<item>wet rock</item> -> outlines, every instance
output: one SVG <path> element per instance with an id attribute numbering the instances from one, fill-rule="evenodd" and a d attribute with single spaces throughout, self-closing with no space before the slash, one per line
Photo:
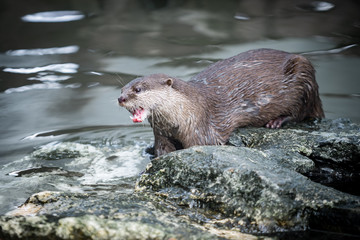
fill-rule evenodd
<path id="1" fill-rule="evenodd" d="M 86 194 L 76 194 L 53 192 L 41 192 L 30 197 L 16 212 L 12 212 L 5 216 L 0 217 L 0 239 L 172 239 L 217 239 L 216 236 L 205 231 L 194 227 L 185 220 L 175 217 L 171 214 L 163 211 L 162 206 L 155 206 L 145 198 L 133 195 L 110 193 L 105 196 L 93 196 Z M 32 208 L 34 211 L 28 210 Z"/>
<path id="2" fill-rule="evenodd" d="M 236 146 L 244 146 L 261 150 L 272 150 L 273 149 L 284 150 L 289 154 L 295 153 L 313 161 L 315 167 L 312 169 L 298 169 L 303 173 L 315 181 L 335 188 L 339 190 L 360 196 L 360 189 L 358 186 L 360 182 L 360 125 L 353 123 L 346 119 L 338 119 L 334 120 L 323 120 L 320 122 L 312 122 L 297 124 L 290 124 L 281 129 L 276 130 L 260 128 L 247 128 L 239 129 L 230 137 L 230 143 Z"/>
<path id="3" fill-rule="evenodd" d="M 201 146 L 172 153 L 154 160 L 143 175 L 137 185 L 137 190 L 141 192 L 149 192 L 163 197 L 168 201 L 175 202 L 179 205 L 188 207 L 190 210 L 203 212 L 203 216 L 197 216 L 193 219 L 202 222 L 206 215 L 210 220 L 206 223 L 226 228 L 233 228 L 248 232 L 271 232 L 305 230 L 309 228 L 309 223 L 315 213 L 325 209 L 331 210 L 336 207 L 348 209 L 349 204 L 354 208 L 360 206 L 360 198 L 324 186 L 314 182 L 290 168 L 282 166 L 280 158 L 275 157 L 277 153 L 270 155 L 265 152 L 254 149 L 225 146 L 220 147 L 208 146 Z"/>
<path id="4" fill-rule="evenodd" d="M 257 239 L 257 237 L 243 233 L 262 234 L 277 234 L 274 239 L 293 239 L 300 236 L 292 236 L 294 232 L 305 232 L 301 239 L 310 239 L 308 229 L 321 230 L 322 239 L 327 232 L 351 234 L 338 236 L 360 236 L 360 197 L 357 195 L 359 170 L 360 126 L 345 120 L 326 121 L 289 125 L 282 129 L 248 128 L 240 129 L 231 136 L 230 143 L 235 146 L 199 146 L 172 153 L 152 160 L 136 184 L 135 193 L 102 191 L 97 194 L 54 192 L 47 191 L 35 194 L 16 210 L 0 218 L 0 239 L 191 239 Z M 347 189 L 342 186 L 332 186 L 340 182 L 352 187 Z M 324 239 L 335 239 L 331 236 Z"/>
<path id="5" fill-rule="evenodd" d="M 230 143 L 238 147 L 230 146 L 206 146 L 196 147 L 172 153 L 153 160 L 137 184 L 136 189 L 144 194 L 160 196 L 166 202 L 182 207 L 177 210 L 194 220 L 209 225 L 227 229 L 236 229 L 244 232 L 259 233 L 266 233 L 286 231 L 300 231 L 312 228 L 329 231 L 343 232 L 360 235 L 360 229 L 357 224 L 350 224 L 360 222 L 360 198 L 312 181 L 311 175 L 324 167 L 324 161 L 327 167 L 332 166 L 335 172 L 351 169 L 352 176 L 359 174 L 360 132 L 360 127 L 346 120 L 328 120 L 320 122 L 289 125 L 283 129 L 248 128 L 240 129 L 231 136 Z M 352 179 L 354 185 L 358 186 L 359 182 L 356 177 Z"/>
<path id="6" fill-rule="evenodd" d="M 48 238 L 49 239 L 53 238 L 53 230 L 55 226 L 54 222 L 47 221 L 47 218 L 44 216 L 34 216 L 22 217 L 24 216 L 16 217 L 6 217 L 2 216 L 0 219 L 0 238 L 3 239 L 44 239 Z"/>
<path id="7" fill-rule="evenodd" d="M 349 164 L 353 167 L 360 168 L 360 125 L 353 123 L 346 119 L 337 119 L 335 120 L 323 120 L 320 122 L 311 122 L 296 124 L 290 124 L 281 129 L 249 128 L 240 128 L 235 131 L 230 138 L 230 143 L 236 146 L 244 146 L 252 148 L 261 149 L 277 148 L 299 153 L 312 159 L 317 158 L 325 159 L 332 162 L 337 163 Z"/>

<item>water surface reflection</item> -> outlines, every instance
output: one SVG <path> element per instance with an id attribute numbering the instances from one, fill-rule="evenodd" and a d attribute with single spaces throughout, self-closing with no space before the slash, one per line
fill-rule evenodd
<path id="1" fill-rule="evenodd" d="M 213 62 L 253 48 L 267 47 L 304 54 L 314 63 L 326 116 L 330 118 L 346 117 L 360 123 L 360 85 L 358 79 L 360 73 L 359 20 L 358 13 L 359 5 L 356 1 L 310 2 L 281 0 L 277 1 L 217 1 L 213 0 L 185 1 L 126 1 L 25 1 L 4 0 L 1 4 L 0 25 L 0 94 L 1 115 L 0 144 L 0 202 L 0 214 L 7 212 L 23 202 L 30 194 L 44 190 L 79 191 L 90 191 L 100 194 L 106 191 L 132 191 L 134 180 L 149 161 L 149 157 L 143 150 L 153 142 L 152 130 L 146 125 L 133 125 L 126 110 L 119 108 L 116 101 L 121 87 L 135 77 L 147 74 L 163 72 L 186 80 Z"/>

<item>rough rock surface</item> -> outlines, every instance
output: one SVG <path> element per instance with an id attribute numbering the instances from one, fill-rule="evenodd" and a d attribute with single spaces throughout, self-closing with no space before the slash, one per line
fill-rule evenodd
<path id="1" fill-rule="evenodd" d="M 230 137 L 230 143 L 236 146 L 244 146 L 261 150 L 276 151 L 282 150 L 288 154 L 294 154 L 301 155 L 309 160 L 313 161 L 315 167 L 310 171 L 303 169 L 302 173 L 309 177 L 315 181 L 355 195 L 360 196 L 360 188 L 358 187 L 360 182 L 360 125 L 353 123 L 346 119 L 337 119 L 333 120 L 323 120 L 320 122 L 312 122 L 297 124 L 292 124 L 285 126 L 285 128 L 276 130 L 260 128 L 249 128 L 239 129 Z"/>
<path id="2" fill-rule="evenodd" d="M 346 119 L 337 119 L 335 120 L 322 120 L 320 123 L 312 122 L 297 124 L 290 124 L 281 129 L 276 130 L 260 128 L 249 128 L 237 129 L 232 135 L 230 139 L 230 143 L 236 146 L 244 146 L 261 150 L 266 149 L 281 149 L 293 152 L 297 152 L 311 159 L 322 159 L 335 164 L 348 164 L 350 168 L 355 168 L 360 169 L 360 126 L 351 122 Z"/>
<path id="3" fill-rule="evenodd" d="M 341 192 L 314 182 L 301 174 L 293 170 L 300 163 L 294 160 L 294 166 L 290 168 L 281 163 L 283 156 L 275 153 L 268 154 L 264 151 L 240 147 L 225 146 L 221 147 L 207 146 L 201 146 L 172 153 L 160 158 L 153 159 L 152 164 L 142 176 L 137 185 L 137 190 L 151 192 L 164 197 L 169 201 L 175 201 L 177 204 L 191 208 L 201 208 L 204 215 L 210 219 L 207 223 L 227 228 L 233 228 L 247 232 L 264 233 L 284 231 L 296 231 L 309 229 L 311 221 L 316 222 L 316 214 L 327 210 L 331 214 L 333 209 L 341 209 L 355 215 L 353 220 L 360 217 L 356 212 L 360 205 L 360 198 L 352 195 Z M 198 222 L 202 219 L 197 216 Z M 302 160 L 299 165 L 303 165 Z"/>
<path id="4" fill-rule="evenodd" d="M 303 230 L 314 228 L 321 230 L 343 232 L 360 235 L 360 219 L 360 198 L 343 192 L 359 195 L 360 151 L 360 126 L 347 120 L 340 119 L 289 125 L 283 129 L 247 128 L 239 129 L 231 136 L 230 143 L 238 147 L 226 146 L 222 147 L 204 146 L 171 153 L 161 158 L 154 159 L 137 184 L 137 191 L 154 193 L 180 205 L 189 206 L 189 212 L 193 212 L 193 208 L 199 209 L 205 214 L 200 218 L 198 213 L 195 218 L 200 222 L 204 215 L 208 217 L 207 223 L 225 228 L 237 229 L 251 233 Z M 323 185 L 339 188 L 340 191 Z"/>
<path id="5" fill-rule="evenodd" d="M 185 220 L 180 218 L 175 218 L 169 213 L 164 212 L 161 206 L 156 206 L 145 198 L 127 194 L 121 195 L 109 193 L 105 196 L 92 196 L 85 194 L 69 194 L 57 192 L 41 192 L 32 196 L 18 209 L 5 216 L 0 216 L 0 239 L 172 239 L 215 239 L 215 236 L 207 232 L 192 226 Z"/>
<path id="6" fill-rule="evenodd" d="M 0 239 L 220 239 L 258 239 L 254 236 L 242 233 L 263 234 L 276 233 L 275 239 L 295 239 L 291 232 L 313 229 L 320 230 L 320 239 L 350 239 L 360 237 L 360 192 L 359 187 L 360 163 L 360 126 L 341 119 L 339 120 L 326 120 L 319 122 L 288 125 L 282 129 L 248 128 L 240 129 L 231 136 L 230 143 L 234 146 L 200 146 L 175 152 L 152 160 L 136 184 L 136 193 L 123 193 L 111 192 L 101 195 L 54 192 L 41 192 L 30 197 L 21 207 L 5 216 L 0 216 Z M 340 235 L 325 237 L 326 233 L 335 232 Z M 301 239 L 311 239 L 305 235 Z"/>

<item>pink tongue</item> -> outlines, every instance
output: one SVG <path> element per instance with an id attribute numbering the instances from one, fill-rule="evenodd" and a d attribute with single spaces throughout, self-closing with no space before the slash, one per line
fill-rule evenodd
<path id="1" fill-rule="evenodd" d="M 143 115 L 144 111 L 143 109 L 136 109 L 134 113 L 132 118 L 133 122 L 142 122 L 144 119 Z"/>

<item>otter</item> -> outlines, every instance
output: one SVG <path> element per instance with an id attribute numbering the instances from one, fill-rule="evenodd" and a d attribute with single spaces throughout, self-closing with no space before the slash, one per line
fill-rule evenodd
<path id="1" fill-rule="evenodd" d="M 324 114 L 315 77 L 315 71 L 310 61 L 303 56 L 272 49 L 258 49 L 244 52 L 232 57 L 214 63 L 193 77 L 187 82 L 180 79 L 162 74 L 154 74 L 134 79 L 122 88 L 121 95 L 118 99 L 119 105 L 126 108 L 132 115 L 133 122 L 143 122 L 147 117 L 155 135 L 154 155 L 159 156 L 177 150 L 197 145 L 222 145 L 227 143 L 230 135 L 236 128 L 248 126 L 274 128 L 279 128 L 287 121 L 299 122 L 307 118 L 323 118 Z"/>

